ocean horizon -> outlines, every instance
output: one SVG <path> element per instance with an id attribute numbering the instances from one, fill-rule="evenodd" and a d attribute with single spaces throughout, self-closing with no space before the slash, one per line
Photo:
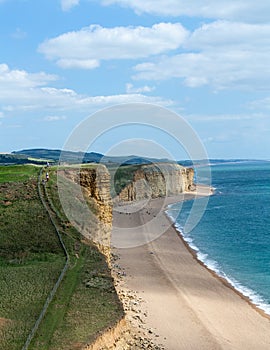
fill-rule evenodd
<path id="1" fill-rule="evenodd" d="M 230 285 L 251 301 L 255 305 L 270 316 L 270 180 L 270 161 L 249 161 L 241 162 L 237 161 L 228 163 L 215 164 L 211 165 L 212 185 L 215 189 L 214 194 L 209 197 L 208 205 L 200 222 L 195 228 L 190 229 L 193 219 L 189 217 L 194 200 L 188 200 L 183 203 L 178 203 L 168 206 L 167 215 L 172 219 L 178 232 L 189 246 L 196 254 L 198 259 L 208 268 L 213 271 L 219 276 L 227 280 Z"/>

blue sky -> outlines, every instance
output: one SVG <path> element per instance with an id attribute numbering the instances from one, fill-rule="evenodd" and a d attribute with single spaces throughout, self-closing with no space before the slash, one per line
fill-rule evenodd
<path id="1" fill-rule="evenodd" d="M 266 0 L 256 2 L 249 0 L 61 0 L 42 1 L 38 0 L 0 0 L 0 125 L 1 153 L 26 148 L 62 148 L 73 129 L 90 115 L 104 108 L 124 103 L 152 103 L 178 113 L 191 125 L 203 143 L 210 158 L 260 158 L 269 159 L 270 139 L 270 67 L 269 63 L 270 49 L 270 2 Z M 141 133 L 142 138 L 162 142 L 163 136 L 154 137 L 151 132 L 119 130 L 106 141 L 96 142 L 90 150 L 106 153 L 114 140 L 133 139 Z M 118 147 L 118 153 L 124 152 L 130 149 Z M 137 148 L 138 153 L 143 153 L 143 149 Z M 104 121 L 101 112 L 100 123 Z M 175 157 L 182 157 L 180 152 Z"/>

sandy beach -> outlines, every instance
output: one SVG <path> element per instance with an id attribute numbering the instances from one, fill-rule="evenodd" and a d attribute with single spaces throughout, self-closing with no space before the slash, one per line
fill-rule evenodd
<path id="1" fill-rule="evenodd" d="M 140 305 L 141 325 L 157 343 L 162 344 L 166 350 L 192 350 L 231 349 L 270 350 L 270 319 L 251 305 L 248 301 L 200 263 L 184 243 L 166 215 L 164 210 L 168 204 L 186 199 L 192 195 L 188 194 L 164 199 L 155 199 L 137 206 L 125 205 L 114 208 L 112 242 L 115 247 L 113 251 L 119 257 L 118 264 L 123 272 L 122 282 L 117 285 L 119 293 L 124 289 L 136 294 L 137 299 L 143 301 Z M 201 194 L 205 195 L 210 194 L 205 190 Z"/>

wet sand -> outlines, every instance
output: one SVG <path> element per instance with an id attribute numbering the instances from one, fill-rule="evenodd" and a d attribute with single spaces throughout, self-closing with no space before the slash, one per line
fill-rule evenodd
<path id="1" fill-rule="evenodd" d="M 137 298 L 143 300 L 140 306 L 141 317 L 143 321 L 141 326 L 159 343 L 163 344 L 165 349 L 172 350 L 202 350 L 221 349 L 270 350 L 270 320 L 227 284 L 201 264 L 187 247 L 164 212 L 165 207 L 171 203 L 183 200 L 190 196 L 180 195 L 176 197 L 169 197 L 165 199 L 156 199 L 142 205 L 125 205 L 115 208 L 114 212 L 112 240 L 114 247 L 113 251 L 119 257 L 118 264 L 124 272 L 122 282 L 116 287 L 119 291 L 125 288 L 136 294 Z M 201 194 L 205 195 L 209 194 L 205 189 Z"/>

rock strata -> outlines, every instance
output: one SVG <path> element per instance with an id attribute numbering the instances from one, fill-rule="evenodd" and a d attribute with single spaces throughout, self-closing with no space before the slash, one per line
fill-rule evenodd
<path id="1" fill-rule="evenodd" d="M 92 166 L 79 168 L 67 167 L 58 171 L 58 185 L 61 190 L 60 192 L 61 202 L 67 215 L 71 221 L 84 236 L 94 242 L 109 261 L 110 253 L 111 230 L 112 224 L 112 204 L 110 192 L 110 175 L 107 169 L 103 164 L 96 166 Z"/>
<path id="2" fill-rule="evenodd" d="M 93 241 L 111 264 L 111 255 L 110 248 L 112 221 L 112 202 L 110 192 L 110 176 L 106 167 L 102 165 L 85 167 L 67 167 L 58 171 L 61 202 L 64 206 L 66 214 L 71 221 L 85 237 Z M 117 292 L 125 312 L 125 317 L 114 326 L 106 331 L 92 344 L 87 346 L 84 350 L 140 350 L 144 349 L 157 350 L 165 349 L 159 342 L 159 336 L 154 329 L 146 329 L 145 322 L 147 315 L 142 304 L 142 300 L 136 295 L 136 291 L 127 290 L 124 282 L 125 272 L 117 263 L 117 258 L 115 255 L 112 261 L 112 274 Z M 143 165 L 134 173 L 133 180 L 119 193 L 118 201 L 134 201 L 149 198 L 158 198 L 178 194 L 196 189 L 193 183 L 194 173 L 193 169 L 185 168 L 177 164 L 160 163 L 149 165 Z M 86 283 L 86 287 L 92 288 L 101 287 L 105 290 L 109 287 L 108 281 L 101 276 L 92 276 Z"/>
<path id="3" fill-rule="evenodd" d="M 144 165 L 134 173 L 133 181 L 126 186 L 120 193 L 117 199 L 120 201 L 130 201 L 162 197 L 179 194 L 184 192 L 193 191 L 196 189 L 193 181 L 194 179 L 194 170 L 191 168 L 186 168 L 178 164 L 170 163 L 156 163 L 158 164 Z"/>

